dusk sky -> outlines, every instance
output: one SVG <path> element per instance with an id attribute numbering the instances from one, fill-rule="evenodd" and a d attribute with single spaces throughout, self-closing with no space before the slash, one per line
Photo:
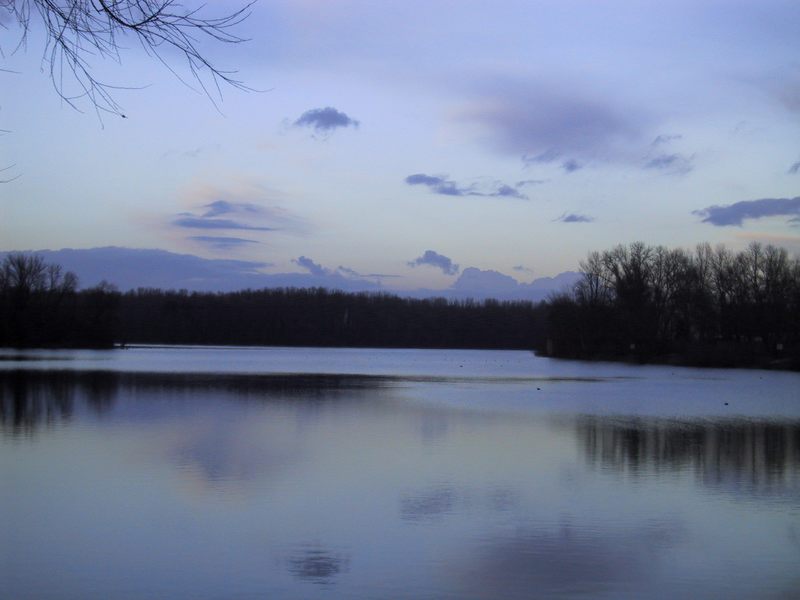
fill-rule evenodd
<path id="1" fill-rule="evenodd" d="M 381 282 L 385 289 L 446 288 L 468 267 L 499 271 L 522 282 L 575 269 L 588 252 L 635 241 L 691 248 L 704 241 L 740 249 L 755 239 L 800 253 L 800 1 L 541 2 L 260 0 L 239 32 L 251 40 L 241 45 L 202 44 L 206 54 L 218 67 L 236 69 L 251 92 L 224 87 L 218 106 L 183 82 L 129 38 L 120 61 L 93 61 L 97 78 L 126 88 L 114 92 L 125 116 L 97 116 L 89 103 L 78 99 L 79 113 L 58 98 L 42 60 L 43 38 L 35 26 L 24 49 L 13 52 L 21 33 L 12 26 L 1 31 L 0 120 L 0 179 L 14 179 L 0 185 L 0 251 L 114 246 L 159 249 L 202 257 L 264 263 L 263 273 L 332 274 Z M 209 3 L 206 12 L 211 17 L 239 6 L 227 1 Z M 178 56 L 163 55 L 180 76 L 188 75 Z"/>

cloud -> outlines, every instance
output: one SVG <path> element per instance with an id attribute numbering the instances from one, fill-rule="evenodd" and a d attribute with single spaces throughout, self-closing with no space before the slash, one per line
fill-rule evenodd
<path id="1" fill-rule="evenodd" d="M 454 275 L 458 273 L 460 268 L 458 264 L 454 264 L 451 259 L 432 250 L 426 250 L 423 255 L 407 263 L 409 266 L 414 267 L 424 265 L 429 265 L 441 269 L 444 274 L 450 275 Z"/>
<path id="2" fill-rule="evenodd" d="M 182 228 L 197 229 L 214 229 L 237 230 L 264 231 L 274 231 L 275 229 L 271 227 L 266 227 L 249 225 L 228 219 L 217 219 L 192 216 L 186 215 L 173 220 L 172 225 Z"/>
<path id="3" fill-rule="evenodd" d="M 512 267 L 513 270 L 518 272 L 530 274 L 534 272 L 533 270 L 523 265 L 517 265 Z"/>
<path id="4" fill-rule="evenodd" d="M 246 239 L 234 237 L 202 236 L 190 236 L 188 239 L 210 246 L 216 249 L 227 249 L 250 244 L 255 244 L 260 243 L 255 240 Z"/>
<path id="5" fill-rule="evenodd" d="M 489 292 L 498 294 L 516 291 L 520 285 L 518 281 L 514 278 L 494 270 L 481 270 L 474 267 L 470 267 L 465 269 L 456 282 L 451 286 L 454 290 L 474 292 Z"/>
<path id="6" fill-rule="evenodd" d="M 222 215 L 231 214 L 263 214 L 266 212 L 263 208 L 251 203 L 245 202 L 232 202 L 224 200 L 217 200 L 201 207 L 207 209 L 201 216 L 204 218 L 210 218 Z"/>
<path id="7" fill-rule="evenodd" d="M 458 115 L 459 121 L 478 126 L 479 140 L 497 152 L 521 156 L 528 163 L 548 163 L 560 160 L 568 173 L 570 166 L 595 160 L 614 161 L 625 159 L 630 155 L 630 145 L 638 143 L 644 135 L 649 119 L 641 110 L 620 105 L 588 90 L 570 89 L 553 83 L 512 81 L 495 78 L 482 82 L 482 88 L 475 91 L 476 99 Z"/>
<path id="8" fill-rule="evenodd" d="M 549 150 L 537 155 L 530 155 L 526 154 L 522 156 L 522 161 L 526 167 L 536 164 L 546 164 L 554 162 L 560 158 L 560 155 L 557 151 Z M 573 158 L 569 158 L 562 161 L 560 166 L 567 174 L 572 173 L 583 168 L 584 164 Z"/>
<path id="9" fill-rule="evenodd" d="M 292 262 L 309 271 L 310 274 L 317 276 L 326 276 L 331 274 L 331 271 L 314 262 L 312 259 L 301 255 L 299 258 L 291 260 Z"/>
<path id="10" fill-rule="evenodd" d="M 649 169 L 661 170 L 676 174 L 685 174 L 691 171 L 693 167 L 692 163 L 695 156 L 688 157 L 675 153 L 670 154 L 661 154 L 651 159 L 645 163 L 644 168 Z"/>
<path id="11" fill-rule="evenodd" d="M 800 173 L 800 161 L 797 161 L 788 169 L 787 174 L 796 174 Z"/>
<path id="12" fill-rule="evenodd" d="M 756 219 L 774 216 L 787 216 L 794 217 L 787 221 L 791 223 L 800 221 L 800 196 L 793 198 L 763 199 L 742 201 L 729 205 L 714 205 L 698 210 L 692 211 L 692 214 L 702 217 L 702 222 L 718 226 L 742 225 L 745 219 Z"/>
<path id="13" fill-rule="evenodd" d="M 374 273 L 362 274 L 351 268 L 339 265 L 337 268 L 337 272 L 349 277 L 358 278 L 373 278 L 377 279 L 392 278 L 397 278 L 401 276 L 397 275 L 385 274 L 378 273 Z"/>
<path id="14" fill-rule="evenodd" d="M 268 232 L 281 231 L 300 233 L 307 227 L 304 221 L 278 207 L 266 207 L 250 200 L 250 198 L 265 193 L 260 190 L 241 192 L 222 192 L 203 188 L 199 193 L 193 193 L 196 209 L 174 215 L 169 223 L 174 228 L 191 230 Z M 229 237 L 226 242 L 221 236 L 213 240 L 198 235 L 188 238 L 192 241 L 204 243 L 220 251 L 242 243 L 231 241 L 237 238 Z M 214 199 L 210 202 L 205 201 L 209 196 Z"/>
<path id="15" fill-rule="evenodd" d="M 574 213 L 565 213 L 558 217 L 555 221 L 566 223 L 587 223 L 595 221 L 592 217 L 585 215 Z"/>
<path id="16" fill-rule="evenodd" d="M 409 185 L 422 185 L 428 187 L 433 193 L 441 195 L 456 196 L 501 197 L 510 198 L 527 199 L 526 195 L 521 192 L 518 188 L 529 182 L 521 182 L 513 186 L 499 181 L 480 182 L 467 185 L 459 184 L 446 176 L 430 175 L 419 173 L 407 176 L 404 181 Z"/>
<path id="17" fill-rule="evenodd" d="M 682 140 L 683 136 L 679 134 L 661 134 L 656 137 L 651 144 L 652 147 L 656 147 L 662 145 L 667 144 L 673 141 Z"/>
<path id="18" fill-rule="evenodd" d="M 339 128 L 345 128 L 350 127 L 357 128 L 360 124 L 358 120 L 353 119 L 346 114 L 332 107 L 312 109 L 305 112 L 292 124 L 296 127 L 308 127 L 313 129 L 319 133 L 330 133 Z"/>

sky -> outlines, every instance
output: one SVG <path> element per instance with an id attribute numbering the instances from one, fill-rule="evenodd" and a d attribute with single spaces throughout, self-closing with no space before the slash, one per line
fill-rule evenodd
<path id="1" fill-rule="evenodd" d="M 162 53 L 169 69 L 127 37 L 119 61 L 89 58 L 93 75 L 110 85 L 124 116 L 97 113 L 84 97 L 68 106 L 53 89 L 40 28 L 34 22 L 25 47 L 15 50 L 21 34 L 0 10 L 0 122 L 0 187 L 0 250 L 116 247 L 159 250 L 250 265 L 261 273 L 343 278 L 389 290 L 450 289 L 468 269 L 472 279 L 487 271 L 488 284 L 500 273 L 521 283 L 575 269 L 588 252 L 637 241 L 689 249 L 704 241 L 739 249 L 756 240 L 800 253 L 800 5 L 794 1 L 470 1 L 259 0 L 237 32 L 250 40 L 233 46 L 201 41 L 200 50 L 221 69 L 235 69 L 250 91 L 225 86 L 210 99 L 197 88 L 179 55 Z M 214 17 L 240 5 L 228 0 L 209 3 L 204 13 Z"/>

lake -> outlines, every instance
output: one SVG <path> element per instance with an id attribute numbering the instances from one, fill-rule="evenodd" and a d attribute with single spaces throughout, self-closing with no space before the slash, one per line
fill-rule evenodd
<path id="1" fill-rule="evenodd" d="M 800 374 L 751 370 L 697 369 L 554 360 L 508 351 L 258 348 L 137 347 L 106 351 L 0 351 L 0 599 L 130 599 L 397 598 L 420 599 L 609 598 L 800 598 Z"/>

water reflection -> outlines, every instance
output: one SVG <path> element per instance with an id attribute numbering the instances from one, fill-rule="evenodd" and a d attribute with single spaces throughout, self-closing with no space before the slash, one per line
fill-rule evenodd
<path id="1" fill-rule="evenodd" d="M 504 486 L 489 486 L 485 488 L 460 488 L 452 485 L 440 484 L 402 493 L 400 497 L 400 516 L 403 521 L 412 524 L 429 525 L 442 520 L 451 514 L 470 512 L 474 514 L 501 513 L 515 510 L 519 508 L 521 500 L 519 491 Z"/>
<path id="2" fill-rule="evenodd" d="M 594 468 L 599 467 L 635 477 L 664 473 L 693 472 L 703 484 L 722 489 L 728 488 L 756 493 L 785 493 L 787 486 L 796 487 L 800 484 L 800 422 L 788 422 L 741 420 L 679 422 L 654 419 L 625 420 L 594 417 L 586 417 L 578 420 L 576 426 L 578 440 L 587 463 Z"/>
<path id="3" fill-rule="evenodd" d="M 581 596 L 598 597 L 622 586 L 640 585 L 658 574 L 663 554 L 685 538 L 685 528 L 677 521 L 645 521 L 629 529 L 591 527 L 565 519 L 557 529 L 535 528 L 521 529 L 513 535 L 489 539 L 466 565 L 465 572 L 460 575 L 470 591 L 470 598 L 544 598 Z"/>
<path id="4" fill-rule="evenodd" d="M 33 435 L 40 428 L 70 421 L 77 408 L 84 408 L 97 415 L 110 411 L 121 396 L 143 398 L 158 398 L 178 395 L 185 396 L 200 392 L 227 392 L 230 398 L 241 400 L 289 400 L 301 398 L 306 404 L 331 400 L 344 393 L 353 398 L 358 392 L 367 393 L 389 386 L 392 380 L 376 376 L 302 375 L 267 375 L 259 376 L 234 374 L 130 373 L 107 371 L 78 371 L 0 370 L 0 432 L 4 435 Z"/>
<path id="5" fill-rule="evenodd" d="M 286 565 L 288 572 L 298 579 L 318 585 L 331 585 L 337 576 L 347 571 L 349 567 L 350 559 L 349 554 L 336 552 L 319 544 L 308 544 L 297 548 L 291 555 L 286 558 Z"/>

